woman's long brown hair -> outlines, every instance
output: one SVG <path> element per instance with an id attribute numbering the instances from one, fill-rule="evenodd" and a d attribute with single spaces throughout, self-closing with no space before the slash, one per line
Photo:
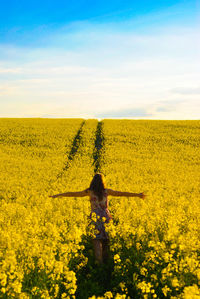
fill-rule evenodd
<path id="1" fill-rule="evenodd" d="M 99 200 L 102 200 L 104 195 L 105 189 L 105 185 L 104 178 L 103 174 L 99 173 L 96 173 L 93 178 L 90 184 L 89 190 L 91 190 L 95 193 L 94 194 L 98 196 Z"/>

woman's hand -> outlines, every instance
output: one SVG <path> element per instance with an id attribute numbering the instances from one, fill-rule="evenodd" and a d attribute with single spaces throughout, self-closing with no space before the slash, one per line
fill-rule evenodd
<path id="1" fill-rule="evenodd" d="M 55 198 L 59 196 L 60 195 L 51 195 L 53 196 L 48 196 L 54 198 Z"/>
<path id="2" fill-rule="evenodd" d="M 143 193 L 139 193 L 139 197 L 143 199 L 147 196 L 143 194 L 145 193 L 141 192 Z"/>

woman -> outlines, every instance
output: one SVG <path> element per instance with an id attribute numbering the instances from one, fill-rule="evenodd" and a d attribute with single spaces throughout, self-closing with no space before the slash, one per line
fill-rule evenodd
<path id="1" fill-rule="evenodd" d="M 115 196 L 139 197 L 144 199 L 147 196 L 142 193 L 136 193 L 116 191 L 112 189 L 105 189 L 104 176 L 100 173 L 94 174 L 94 176 L 90 184 L 90 187 L 82 191 L 76 192 L 69 192 L 48 196 L 54 198 L 59 196 L 74 197 L 80 197 L 89 196 L 91 205 L 91 209 L 90 218 L 92 217 L 92 213 L 95 213 L 96 216 L 99 216 L 95 223 L 95 226 L 98 231 L 99 232 L 95 234 L 95 238 L 93 240 L 94 251 L 95 257 L 97 262 L 101 263 L 106 262 L 109 252 L 109 238 L 104 226 L 102 217 L 105 217 L 105 223 L 108 223 L 112 218 L 108 209 L 108 195 Z"/>

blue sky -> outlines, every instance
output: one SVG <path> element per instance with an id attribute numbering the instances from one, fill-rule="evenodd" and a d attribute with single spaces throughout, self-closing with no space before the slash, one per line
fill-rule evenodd
<path id="1" fill-rule="evenodd" d="M 200 1 L 70 1 L 23 1 L 12 0 L 2 2 L 0 13 L 0 117 L 72 117 L 95 118 L 174 119 L 199 119 L 200 103 L 200 45 L 199 40 L 200 26 Z"/>

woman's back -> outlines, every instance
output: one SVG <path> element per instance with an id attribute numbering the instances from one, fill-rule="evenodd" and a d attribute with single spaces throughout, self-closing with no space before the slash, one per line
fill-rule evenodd
<path id="1" fill-rule="evenodd" d="M 90 192 L 89 197 L 90 195 L 91 210 L 93 211 L 97 209 L 104 210 L 108 209 L 108 202 L 107 193 L 107 189 L 104 190 L 104 191 L 102 200 L 100 200 L 98 196 L 95 194 L 93 190 L 90 190 Z"/>

